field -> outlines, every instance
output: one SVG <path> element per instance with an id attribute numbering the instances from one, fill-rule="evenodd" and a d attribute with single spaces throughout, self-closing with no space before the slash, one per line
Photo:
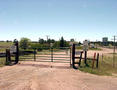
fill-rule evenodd
<path id="1" fill-rule="evenodd" d="M 113 49 L 109 49 L 103 48 L 102 49 L 101 51 L 88 51 L 88 56 L 92 58 L 93 58 L 93 55 L 95 52 L 100 53 L 99 64 L 99 68 L 98 69 L 96 68 L 92 69 L 92 61 L 90 60 L 91 61 L 88 60 L 87 62 L 89 66 L 88 67 L 86 66 L 85 65 L 83 61 L 82 60 L 82 64 L 80 68 L 78 68 L 82 71 L 87 72 L 94 74 L 101 75 L 106 75 L 117 76 L 117 53 L 115 56 L 114 66 L 113 63 L 113 56 L 112 52 L 113 54 Z"/>
<path id="2" fill-rule="evenodd" d="M 0 42 L 0 52 L 5 52 L 6 48 L 10 48 L 10 46 L 14 43 L 10 42 Z"/>

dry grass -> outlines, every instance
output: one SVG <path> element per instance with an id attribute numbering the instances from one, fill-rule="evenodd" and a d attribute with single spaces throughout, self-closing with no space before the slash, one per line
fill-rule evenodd
<path id="1" fill-rule="evenodd" d="M 87 72 L 94 74 L 101 75 L 112 75 L 117 76 L 117 55 L 115 56 L 115 60 L 113 65 L 113 56 L 109 54 L 104 54 L 106 55 L 101 56 L 99 60 L 99 68 L 96 68 L 92 69 L 92 61 L 87 61 L 88 65 L 87 67 L 84 63 L 83 61 L 82 64 L 81 66 L 83 67 L 78 68 L 82 71 Z"/>

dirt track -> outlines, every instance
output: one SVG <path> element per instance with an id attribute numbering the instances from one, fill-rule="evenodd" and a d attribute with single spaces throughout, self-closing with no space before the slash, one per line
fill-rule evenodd
<path id="1" fill-rule="evenodd" d="M 101 48 L 103 50 L 99 51 L 98 50 L 96 51 L 92 50 L 88 51 L 88 55 L 89 57 L 94 55 L 95 52 L 101 54 L 99 55 L 106 54 L 113 53 L 113 49 Z"/>
<path id="2" fill-rule="evenodd" d="M 69 67 L 69 65 L 54 63 L 49 63 L 31 62 L 20 62 L 20 64 L 13 66 L 9 66 L 1 68 L 0 69 L 0 90 L 116 90 L 117 88 L 117 78 L 112 77 L 100 76 L 93 75 L 86 73 L 80 72 L 79 70 L 75 70 Z"/>

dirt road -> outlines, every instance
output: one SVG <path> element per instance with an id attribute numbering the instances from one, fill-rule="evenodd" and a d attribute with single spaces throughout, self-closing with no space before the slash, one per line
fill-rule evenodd
<path id="1" fill-rule="evenodd" d="M 14 66 L 7 66 L 0 68 L 0 90 L 116 90 L 117 88 L 117 78 L 113 77 L 101 76 L 92 75 L 87 73 L 84 73 L 78 70 L 75 70 L 69 67 L 69 65 L 65 64 L 53 63 L 49 63 L 31 62 L 19 62 L 21 63 Z"/>
<path id="2" fill-rule="evenodd" d="M 113 49 L 104 48 L 100 48 L 103 50 L 100 51 L 96 50 L 98 51 L 92 50 L 88 51 L 88 56 L 90 56 L 94 55 L 95 52 L 101 54 L 99 55 L 106 54 L 113 53 Z"/>

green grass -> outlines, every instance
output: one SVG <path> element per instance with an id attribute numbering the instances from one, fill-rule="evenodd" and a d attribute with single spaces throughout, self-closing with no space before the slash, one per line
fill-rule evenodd
<path id="1" fill-rule="evenodd" d="M 103 49 L 99 48 L 89 48 L 89 50 L 94 50 L 101 51 Z M 76 49 L 79 50 L 83 50 L 83 46 L 77 46 Z"/>
<path id="2" fill-rule="evenodd" d="M 7 48 L 8 48 L 14 43 L 10 42 L 0 42 L 0 53 L 1 53 L 5 52 Z M 0 67 L 4 66 L 6 64 L 5 60 L 6 62 L 5 56 L 4 58 L 0 57 Z"/>
<path id="3" fill-rule="evenodd" d="M 0 52 L 5 52 L 6 48 L 8 48 L 14 43 L 10 42 L 0 42 Z"/>
<path id="4" fill-rule="evenodd" d="M 78 50 L 82 50 L 83 48 L 83 46 L 76 46 L 77 51 Z"/>
<path id="5" fill-rule="evenodd" d="M 0 67 L 4 66 L 6 64 L 5 59 L 6 61 L 5 56 L 4 58 L 0 58 Z"/>
<path id="6" fill-rule="evenodd" d="M 8 47 L 12 45 L 14 43 L 10 42 L 0 42 L 0 46 L 3 46 L 6 47 L 4 46 Z"/>
<path id="7" fill-rule="evenodd" d="M 102 57 L 100 57 L 100 61 L 99 61 L 99 68 L 96 68 L 96 66 L 95 66 L 95 68 L 92 69 L 92 61 L 87 61 L 88 64 L 88 66 L 85 65 L 84 62 L 81 63 L 81 67 L 79 67 L 79 70 L 83 71 L 83 72 L 87 72 L 92 74 L 96 74 L 96 75 L 106 75 L 106 76 L 110 76 L 114 74 L 117 75 L 117 55 L 115 60 L 116 60 L 115 62 L 115 67 L 113 67 L 113 59 L 112 56 L 109 56 L 107 55 L 103 57 L 103 60 L 102 60 Z M 95 65 L 96 65 L 96 64 Z"/>
<path id="8" fill-rule="evenodd" d="M 94 50 L 101 51 L 103 49 L 99 48 L 89 48 L 89 50 Z"/>

